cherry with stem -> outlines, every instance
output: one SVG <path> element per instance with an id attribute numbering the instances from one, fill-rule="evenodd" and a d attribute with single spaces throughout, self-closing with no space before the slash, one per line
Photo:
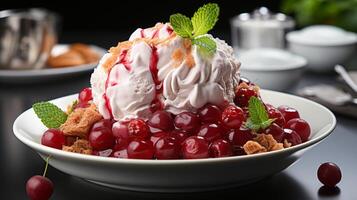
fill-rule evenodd
<path id="1" fill-rule="evenodd" d="M 48 200 L 51 196 L 53 192 L 53 184 L 51 180 L 46 177 L 50 156 L 48 156 L 46 160 L 46 163 L 44 171 L 42 176 L 38 175 L 33 176 L 27 181 L 26 186 L 26 192 L 28 196 L 31 200 Z"/>

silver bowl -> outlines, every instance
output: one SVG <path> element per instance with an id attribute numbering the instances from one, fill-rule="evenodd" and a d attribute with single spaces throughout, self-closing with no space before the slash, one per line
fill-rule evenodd
<path id="1" fill-rule="evenodd" d="M 44 67 L 52 48 L 57 42 L 57 38 L 59 19 L 58 15 L 48 10 L 37 8 L 30 8 L 32 9 L 10 10 L 6 10 L 0 11 L 0 69 L 38 69 Z"/>

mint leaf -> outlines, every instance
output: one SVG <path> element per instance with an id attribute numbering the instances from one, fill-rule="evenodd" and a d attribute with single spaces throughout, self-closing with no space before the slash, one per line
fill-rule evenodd
<path id="1" fill-rule="evenodd" d="M 194 38 L 192 41 L 193 44 L 197 45 L 199 49 L 205 53 L 210 54 L 214 53 L 216 50 L 216 42 L 214 40 L 207 36 L 201 36 L 203 37 Z"/>
<path id="2" fill-rule="evenodd" d="M 216 23 L 218 19 L 219 13 L 219 6 L 215 3 L 209 3 L 199 8 L 194 14 L 194 15 L 191 20 L 192 21 L 194 37 L 205 34 L 213 28 Z"/>
<path id="3" fill-rule="evenodd" d="M 265 129 L 271 125 L 275 120 L 276 119 L 269 119 L 269 116 L 267 111 L 264 105 L 258 98 L 253 96 L 253 97 L 250 98 L 248 104 L 249 118 L 248 118 L 246 123 L 246 127 L 252 130 L 256 131 L 260 129 Z"/>
<path id="4" fill-rule="evenodd" d="M 217 4 L 213 3 L 208 3 L 197 10 L 191 20 L 184 15 L 178 13 L 170 16 L 170 23 L 174 30 L 176 34 L 184 38 L 190 38 L 193 44 L 197 45 L 200 51 L 206 54 L 210 55 L 216 51 L 216 42 L 209 37 L 205 36 L 199 37 L 205 34 L 213 28 L 218 19 L 219 12 L 219 8 Z"/>
<path id="5" fill-rule="evenodd" d="M 257 123 L 259 123 L 263 121 L 267 121 L 269 118 L 269 117 L 264 105 L 263 104 L 258 98 L 253 96 L 253 97 L 250 98 L 248 104 L 249 114 L 252 121 L 252 122 Z"/>
<path id="6" fill-rule="evenodd" d="M 38 102 L 40 103 L 36 103 L 32 106 L 36 114 L 40 119 L 44 125 L 48 128 L 58 128 L 65 122 L 67 118 L 67 114 L 55 105 L 49 102 Z"/>
<path id="7" fill-rule="evenodd" d="M 190 19 L 184 15 L 177 13 L 179 14 L 174 14 L 170 16 L 170 23 L 173 28 L 175 32 L 175 33 L 184 38 L 191 38 L 192 36 L 193 27 Z"/>

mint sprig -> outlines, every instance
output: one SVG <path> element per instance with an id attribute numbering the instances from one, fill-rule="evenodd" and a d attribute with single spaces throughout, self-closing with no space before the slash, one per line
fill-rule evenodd
<path id="1" fill-rule="evenodd" d="M 192 40 L 192 43 L 198 46 L 199 49 L 205 53 L 206 53 L 210 54 L 215 52 L 216 48 L 216 43 L 209 37 L 205 36 L 201 36 L 201 37 L 196 38 Z"/>
<path id="2" fill-rule="evenodd" d="M 193 37 L 205 34 L 212 29 L 218 20 L 219 12 L 219 7 L 217 4 L 213 3 L 209 3 L 201 7 L 196 11 L 191 19 L 193 27 Z"/>
<path id="3" fill-rule="evenodd" d="M 245 125 L 248 128 L 252 130 L 257 131 L 261 129 L 265 129 L 271 125 L 275 120 L 276 119 L 269 119 L 269 116 L 267 111 L 265 107 L 261 101 L 256 97 L 255 98 L 254 96 L 249 99 L 248 105 L 249 117 Z"/>
<path id="4" fill-rule="evenodd" d="M 40 103 L 36 103 L 32 106 L 34 110 L 34 111 L 38 117 L 47 128 L 58 128 L 65 122 L 67 118 L 67 114 L 60 109 L 60 108 L 53 104 L 49 102 L 38 102 Z"/>
<path id="5" fill-rule="evenodd" d="M 170 22 L 175 32 L 182 37 L 186 38 L 190 38 L 192 37 L 193 27 L 190 18 L 189 18 L 184 15 L 178 13 L 170 16 Z"/>
<path id="6" fill-rule="evenodd" d="M 215 41 L 211 38 L 206 36 L 202 36 L 212 29 L 216 23 L 218 19 L 219 11 L 219 6 L 214 3 L 208 3 L 203 6 L 196 11 L 191 19 L 191 20 L 186 16 L 178 13 L 170 16 L 170 22 L 176 34 L 182 37 L 191 39 L 192 43 L 198 46 L 202 52 L 211 54 L 216 51 L 216 45 Z"/>

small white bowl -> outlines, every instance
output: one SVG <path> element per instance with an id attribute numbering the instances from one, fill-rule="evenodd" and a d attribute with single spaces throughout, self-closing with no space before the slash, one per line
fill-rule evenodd
<path id="1" fill-rule="evenodd" d="M 241 69 L 241 75 L 247 78 L 258 85 L 264 89 L 268 89 L 282 91 L 286 90 L 298 82 L 302 74 L 303 69 L 306 65 L 306 59 L 300 56 L 295 55 L 287 51 L 282 50 L 278 49 L 268 48 L 260 48 L 258 49 L 253 49 L 242 52 L 238 55 L 238 58 L 242 64 Z"/>
<path id="2" fill-rule="evenodd" d="M 308 62 L 308 68 L 313 71 L 321 72 L 325 72 L 332 71 L 334 66 L 337 64 L 342 64 L 346 62 L 355 52 L 356 48 L 357 37 L 356 33 L 347 32 L 342 29 L 333 26 L 319 25 L 314 25 L 298 31 L 289 32 L 286 36 L 288 43 L 288 47 L 290 51 L 306 58 Z"/>
<path id="3" fill-rule="evenodd" d="M 216 158 L 185 160 L 151 160 L 110 158 L 79 154 L 67 152 L 41 145 L 40 140 L 43 133 L 46 129 L 37 117 L 32 108 L 21 114 L 14 122 L 13 129 L 16 137 L 22 142 L 36 151 L 44 158 L 51 154 L 50 165 L 66 173 L 106 186 L 130 190 L 156 192 L 181 192 L 200 191 L 217 189 L 242 185 L 257 181 L 281 171 L 291 165 L 315 144 L 319 142 L 329 135 L 334 129 L 336 124 L 336 120 L 333 114 L 326 108 L 312 101 L 299 97 L 277 92 L 262 90 L 261 95 L 265 101 L 274 105 L 289 105 L 299 110 L 300 116 L 309 122 L 311 127 L 312 132 L 310 140 L 302 144 L 282 150 L 254 155 L 240 156 L 221 158 Z M 53 100 L 52 102 L 63 109 L 77 98 L 77 94 Z"/>

